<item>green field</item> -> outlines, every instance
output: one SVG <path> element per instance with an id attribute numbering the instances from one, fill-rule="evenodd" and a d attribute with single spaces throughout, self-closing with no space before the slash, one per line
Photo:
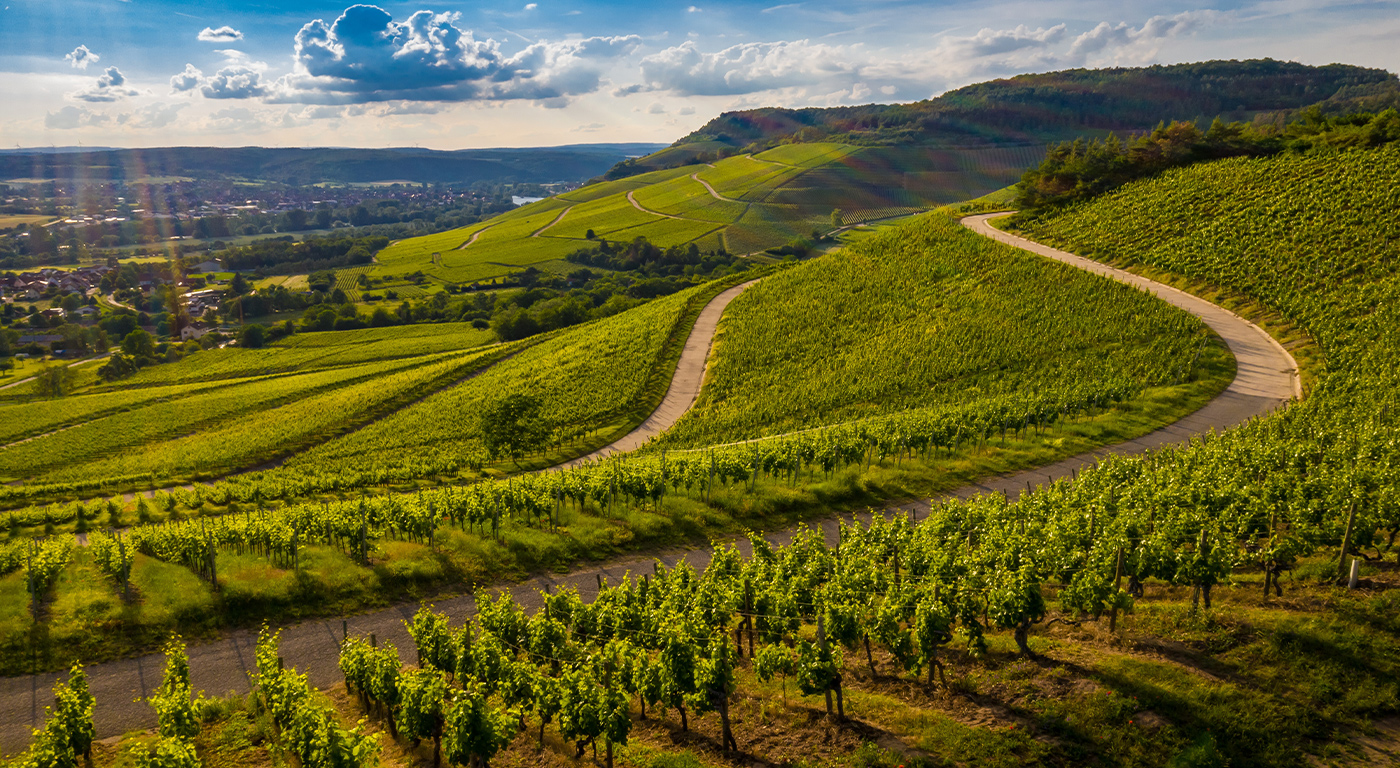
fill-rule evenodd
<path id="1" fill-rule="evenodd" d="M 461 385 L 436 394 L 411 407 L 348 436 L 326 443 L 287 462 L 291 470 L 312 470 L 350 462 L 362 465 L 392 464 L 401 456 L 434 453 L 476 454 L 481 451 L 476 414 L 509 391 L 528 391 L 543 400 L 545 417 L 563 435 L 571 437 L 617 420 L 637 401 L 673 328 L 681 319 L 697 288 L 659 299 L 625 313 L 574 328 L 516 354 Z"/>
<path id="2" fill-rule="evenodd" d="M 696 244 L 704 250 L 724 249 L 739 254 L 755 253 L 832 229 L 831 214 L 836 207 L 843 210 L 843 224 L 916 212 L 999 189 L 1019 178 L 1022 162 L 1036 162 L 1038 149 L 911 150 L 898 147 L 865 147 L 828 143 L 782 145 L 754 156 L 736 155 L 705 164 L 696 163 L 593 184 L 529 205 L 463 229 L 395 242 L 379 254 L 371 275 L 390 278 L 422 270 L 437 284 L 496 281 L 530 266 L 542 269 L 586 244 L 585 235 L 591 229 L 598 238 L 627 241 L 642 236 L 661 246 Z M 647 162 L 681 162 L 711 148 L 665 149 Z M 696 178 L 706 180 L 724 200 L 715 198 Z M 643 208 L 664 217 L 638 210 L 627 198 L 629 191 Z"/>

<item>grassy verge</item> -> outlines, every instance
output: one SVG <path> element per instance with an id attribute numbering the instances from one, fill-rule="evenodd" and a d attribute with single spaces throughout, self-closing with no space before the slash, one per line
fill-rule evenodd
<path id="1" fill-rule="evenodd" d="M 16 628 L 0 639 L 0 674 L 16 674 L 64 667 L 77 658 L 90 663 L 146 651 L 164 634 L 177 630 L 193 641 L 233 628 L 310 617 L 361 612 L 401 602 L 459 594 L 479 586 L 544 570 L 564 570 L 579 563 L 669 546 L 695 546 L 748 530 L 771 530 L 867 506 L 938 494 L 986 477 L 1037 466 L 1143 435 L 1193 412 L 1225 388 L 1234 376 L 1234 360 L 1218 341 L 1205 349 L 1190 382 L 1148 390 L 1135 400 L 1060 425 L 1042 434 L 1025 433 L 925 459 L 877 462 L 867 469 L 856 465 L 828 476 L 804 475 L 795 485 L 763 478 L 750 493 L 741 484 L 717 488 L 708 504 L 701 500 L 701 492 L 669 493 L 653 506 L 611 516 L 592 503 L 581 509 L 565 508 L 556 531 L 544 530 L 508 520 L 497 537 L 453 527 L 442 527 L 432 545 L 392 540 L 383 542 L 369 565 L 356 564 L 337 550 L 309 548 L 300 573 L 292 573 L 231 550 L 219 554 L 219 591 L 181 567 L 141 558 L 133 575 L 133 605 L 115 616 L 88 622 L 42 623 L 42 629 Z M 78 604 L 97 600 L 83 593 L 104 591 L 103 579 L 61 581 L 54 601 Z"/>

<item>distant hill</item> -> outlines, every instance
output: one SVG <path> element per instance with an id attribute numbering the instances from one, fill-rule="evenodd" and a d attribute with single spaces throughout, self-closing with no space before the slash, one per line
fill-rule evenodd
<path id="1" fill-rule="evenodd" d="M 95 182 L 131 182 L 151 178 L 235 179 L 303 185 L 322 183 L 365 183 L 385 181 L 406 181 L 418 183 L 541 183 L 584 180 L 597 175 L 624 159 L 653 152 L 665 145 L 624 143 L 531 148 L 515 148 L 445 151 L 411 148 L 369 149 L 345 148 L 229 148 L 189 147 L 89 150 L 56 152 L 52 149 L 10 150 L 0 154 L 0 179 L 42 179 Z"/>
<path id="2" fill-rule="evenodd" d="M 911 145 L 949 147 L 1044 144 L 1095 132 L 1147 130 L 1162 120 L 1214 119 L 1249 120 L 1260 114 L 1294 110 L 1348 94 L 1377 98 L 1394 93 L 1396 76 L 1383 70 L 1336 64 L 1318 67 L 1266 59 L 1241 61 L 1220 61 L 1140 68 L 1080 69 L 1017 76 L 968 86 L 925 101 L 903 104 L 797 109 L 767 108 L 725 113 L 675 143 L 676 149 L 695 144 L 716 152 L 723 147 L 760 149 L 780 143 L 818 141 L 862 145 Z"/>

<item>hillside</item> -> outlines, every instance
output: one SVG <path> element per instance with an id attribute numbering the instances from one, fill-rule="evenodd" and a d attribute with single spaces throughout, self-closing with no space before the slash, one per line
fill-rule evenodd
<path id="1" fill-rule="evenodd" d="M 1357 90 L 1372 90 L 1396 83 L 1395 75 L 1382 70 L 1335 64 L 1321 67 L 1268 60 L 1219 61 L 1140 68 L 1080 69 L 1024 75 L 966 86 L 925 101 L 903 104 L 797 109 L 769 108 L 726 113 L 676 142 L 675 146 L 716 143 L 735 148 L 760 148 L 786 141 L 834 141 L 866 145 L 911 145 L 949 147 L 1028 144 L 1042 145 L 1096 132 L 1148 130 L 1161 121 L 1203 119 L 1249 120 L 1260 114 L 1297 109 Z"/>
<path id="2" fill-rule="evenodd" d="M 652 144 L 600 144 L 534 148 L 516 148 L 443 151 L 413 148 L 381 149 L 342 148 L 182 147 L 56 152 L 16 150 L 0 155 L 0 183 L 7 179 L 52 180 L 67 184 L 100 183 L 131 183 L 150 178 L 222 179 L 281 183 L 301 186 L 322 183 L 366 183 L 396 181 L 415 183 L 542 183 L 583 180 L 599 174 L 621 160 L 657 149 Z"/>
<path id="3" fill-rule="evenodd" d="M 748 254 L 777 248 L 841 225 L 911 213 L 980 196 L 1020 181 L 1023 170 L 1042 161 L 1047 143 L 1080 136 L 1149 130 L 1162 121 L 1275 120 L 1322 101 L 1329 112 L 1358 103 L 1381 103 L 1398 88 L 1394 74 L 1345 65 L 1317 67 L 1267 60 L 1058 72 L 1023 76 L 965 87 L 921 103 L 821 109 L 765 109 L 726 113 L 662 151 L 620 163 L 595 183 L 471 227 L 399 242 L 380 254 L 375 274 L 389 281 L 420 270 L 440 284 L 497 280 L 531 266 L 565 274 L 573 268 L 563 258 L 593 244 L 586 235 L 624 243 L 641 236 L 662 247 L 693 244 L 701 250 Z"/>

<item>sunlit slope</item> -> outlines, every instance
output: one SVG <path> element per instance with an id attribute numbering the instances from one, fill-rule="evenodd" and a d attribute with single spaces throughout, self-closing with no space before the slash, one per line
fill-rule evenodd
<path id="1" fill-rule="evenodd" d="M 1039 146 L 963 149 L 908 147 L 861 147 L 829 142 L 783 145 L 755 155 L 738 155 L 597 183 L 532 204 L 469 227 L 393 243 L 377 256 L 374 273 L 382 278 L 422 272 L 438 284 L 489 283 L 529 267 L 562 273 L 575 269 L 564 257 L 599 240 L 630 241 L 640 236 L 663 248 L 694 243 L 704 251 L 721 249 L 740 254 L 760 252 L 833 228 L 833 210 L 845 224 L 906 214 L 981 195 L 1015 182 L 1024 168 L 1038 162 L 1043 151 Z M 651 162 L 686 162 L 697 155 L 665 150 L 643 160 Z"/>
<path id="2" fill-rule="evenodd" d="M 1175 383 L 1204 340 L 1205 328 L 1198 320 L 1148 294 L 974 235 L 950 218 L 936 213 L 903 222 L 876 236 L 768 278 L 736 299 L 726 312 L 700 400 L 660 441 L 671 447 L 700 447 L 920 409 L 951 410 L 1004 399 L 1051 395 L 1067 403 L 1126 382 L 1135 390 Z"/>

